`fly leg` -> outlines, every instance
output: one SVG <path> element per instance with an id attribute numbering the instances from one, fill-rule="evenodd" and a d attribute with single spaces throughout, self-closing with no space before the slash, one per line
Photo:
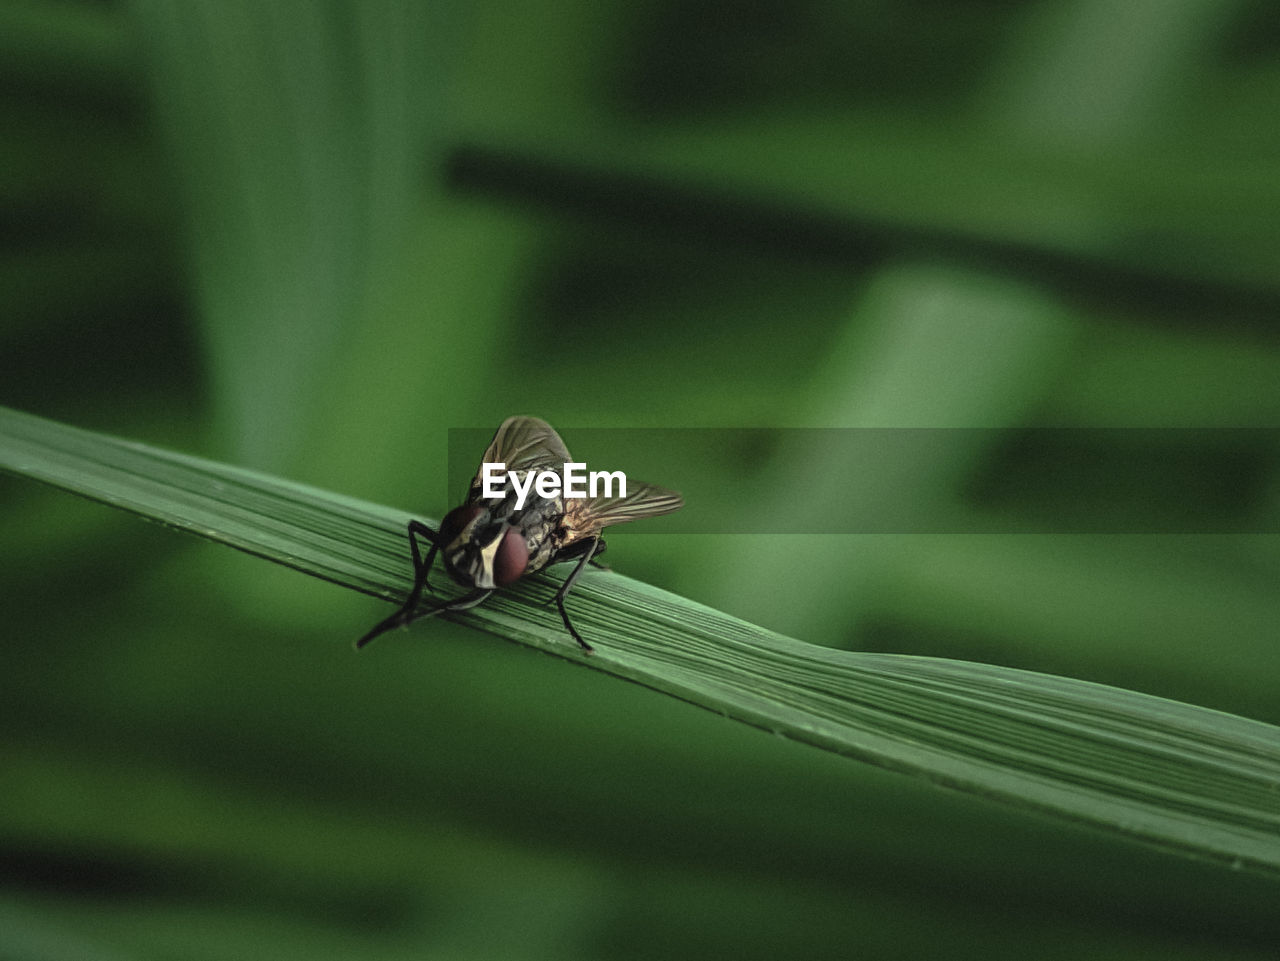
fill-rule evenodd
<path id="1" fill-rule="evenodd" d="M 381 634 L 397 627 L 406 625 L 418 619 L 433 616 L 441 613 L 466 610 L 478 605 L 494 593 L 494 589 L 485 589 L 481 588 L 465 595 L 421 611 L 414 610 L 416 600 L 412 595 L 409 602 L 397 612 L 377 625 L 369 632 L 356 642 L 356 647 L 360 648 Z"/>
<path id="2" fill-rule="evenodd" d="M 415 591 L 420 595 L 422 586 L 432 591 L 428 579 L 429 571 L 439 547 L 437 532 L 417 520 L 410 520 L 408 527 L 408 533 L 411 546 L 415 575 Z M 431 544 L 425 563 L 422 558 L 420 546 L 418 540 L 419 535 L 423 537 Z"/>
<path id="3" fill-rule="evenodd" d="M 418 520 L 410 520 L 408 527 L 408 534 L 411 546 L 414 571 L 414 584 L 403 606 L 394 614 L 382 621 L 355 643 L 357 650 L 381 634 L 400 626 L 406 625 L 419 616 L 415 613 L 421 598 L 424 587 L 429 589 L 428 574 L 439 546 L 437 533 Z M 425 560 L 422 557 L 418 536 L 425 538 L 432 545 Z"/>
<path id="4" fill-rule="evenodd" d="M 584 542 L 586 546 L 582 551 L 577 565 L 560 587 L 554 597 L 564 625 L 574 639 L 583 649 L 587 654 L 594 653 L 594 648 L 584 640 L 572 625 L 564 605 L 564 600 L 585 567 L 592 557 L 603 549 L 603 543 L 598 537 L 589 541 Z"/>
<path id="5" fill-rule="evenodd" d="M 542 602 L 540 606 L 548 606 L 562 597 L 560 591 L 567 591 L 579 574 L 584 559 L 593 566 L 609 569 L 593 560 L 607 549 L 605 542 L 597 536 L 596 538 L 579 540 L 560 550 L 549 563 L 557 564 L 575 560 L 579 562 L 570 576 L 561 586 L 560 590 Z"/>
<path id="6" fill-rule="evenodd" d="M 443 612 L 453 612 L 467 610 L 480 604 L 496 591 L 492 588 L 480 588 L 470 593 L 433 607 L 424 612 L 421 616 L 431 616 Z"/>

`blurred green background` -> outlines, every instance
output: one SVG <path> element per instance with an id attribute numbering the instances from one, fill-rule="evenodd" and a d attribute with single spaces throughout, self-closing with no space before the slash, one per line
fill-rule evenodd
<path id="1" fill-rule="evenodd" d="M 748 2 L 492 3 L 7 0 L 0 21 L 0 404 L 440 516 L 459 495 L 445 484 L 448 427 L 492 428 L 513 412 L 572 427 L 1276 427 L 1280 408 L 1280 24 L 1262 0 Z M 808 957 L 1271 958 L 1280 939 L 1277 884 L 931 788 L 773 737 L 456 625 L 430 622 L 355 656 L 349 644 L 389 607 L 19 479 L 0 476 L 4 650 L 0 679 L 0 958 L 531 958 Z M 1280 553 L 1275 535 L 664 536 L 658 520 L 609 538 L 615 568 L 813 643 L 989 661 L 1088 678 L 1280 723 Z M 1139 431 L 1113 433 L 1101 485 L 992 431 L 955 431 L 955 440 L 886 479 L 810 450 L 688 450 L 694 474 L 738 497 L 738 478 L 829 477 L 828 497 L 933 516 L 1112 518 L 1214 510 L 1266 532 L 1280 519 L 1280 476 L 1269 434 L 1197 461 L 1204 483 L 1172 498 Z M 825 510 L 761 483 L 740 509 L 784 516 Z"/>

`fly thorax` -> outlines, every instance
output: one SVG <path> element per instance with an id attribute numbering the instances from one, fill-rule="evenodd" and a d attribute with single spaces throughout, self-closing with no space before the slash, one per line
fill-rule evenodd
<path id="1" fill-rule="evenodd" d="M 468 587 L 491 589 L 496 586 L 494 573 L 496 556 L 501 544 L 506 527 L 504 523 L 490 523 L 482 525 L 476 523 L 469 526 L 442 550 L 446 572 L 459 584 Z"/>

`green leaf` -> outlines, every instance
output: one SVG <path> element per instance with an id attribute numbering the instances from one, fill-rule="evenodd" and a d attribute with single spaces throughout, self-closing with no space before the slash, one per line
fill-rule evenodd
<path id="1" fill-rule="evenodd" d="M 572 598 L 575 625 L 598 649 L 586 657 L 566 634 L 555 611 L 537 604 L 549 594 L 548 578 L 537 577 L 456 618 L 478 628 L 638 683 L 777 734 L 960 790 L 1082 822 L 1187 854 L 1280 875 L 1280 728 L 1216 711 L 1096 684 L 991 665 L 924 657 L 829 650 L 783 637 L 684 598 L 611 572 L 589 571 Z M 388 600 L 402 599 L 410 585 L 405 513 L 258 473 L 116 439 L 0 408 L 0 467 Z"/>

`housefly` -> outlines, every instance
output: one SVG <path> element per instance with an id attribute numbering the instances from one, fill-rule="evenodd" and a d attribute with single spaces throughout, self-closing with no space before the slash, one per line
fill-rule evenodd
<path id="1" fill-rule="evenodd" d="M 484 497 L 483 466 L 473 479 L 465 502 L 445 515 L 437 531 L 414 519 L 408 525 L 415 584 L 401 609 L 377 625 L 356 642 L 357 649 L 387 631 L 424 616 L 476 607 L 498 589 L 556 563 L 576 561 L 576 566 L 553 596 L 567 631 L 588 654 L 594 650 L 571 624 L 564 601 L 586 565 L 607 548 L 600 534 L 607 527 L 624 522 L 671 513 L 683 506 L 681 495 L 661 487 L 627 480 L 624 493 L 585 497 L 539 496 L 529 485 L 529 474 L 562 470 L 573 460 L 559 435 L 545 422 L 535 417 L 510 417 L 502 423 L 482 458 L 482 464 L 504 464 L 512 479 L 500 497 Z M 472 590 L 464 596 L 419 610 L 423 589 L 430 590 L 428 574 L 438 552 L 442 557 L 445 572 L 457 583 Z M 431 545 L 424 560 L 420 539 Z M 518 495 L 515 486 L 523 486 L 525 495 Z"/>

